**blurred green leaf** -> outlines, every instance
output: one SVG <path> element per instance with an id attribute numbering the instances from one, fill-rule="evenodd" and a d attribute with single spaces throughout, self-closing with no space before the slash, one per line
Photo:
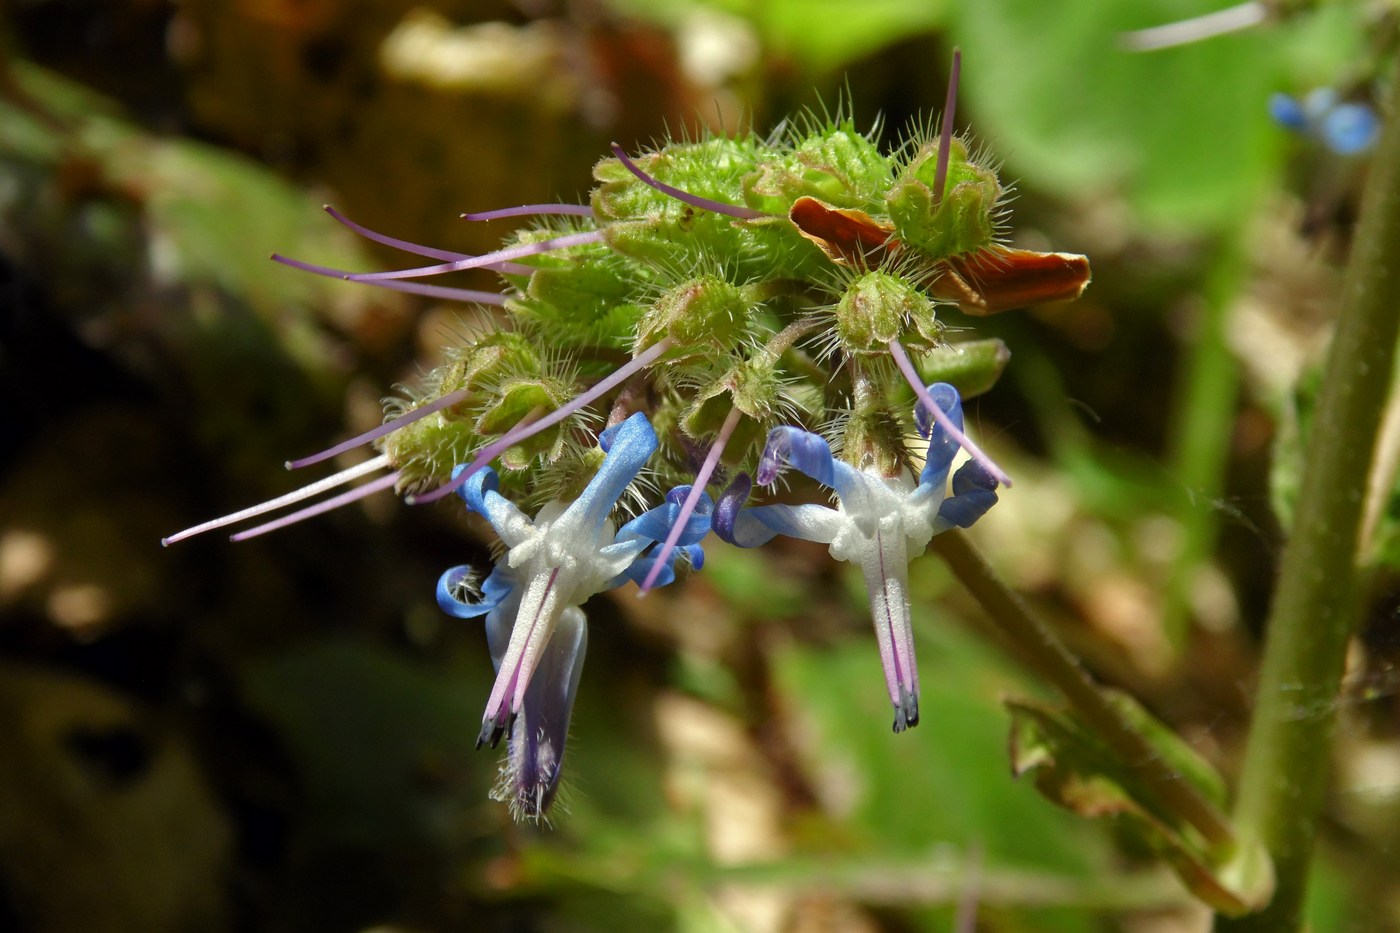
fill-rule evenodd
<path id="1" fill-rule="evenodd" d="M 954 36 L 965 49 L 963 86 L 977 118 L 974 134 L 1007 157 L 1008 172 L 1067 197 L 1095 199 L 1123 196 L 1145 222 L 1187 232 L 1220 229 L 1241 222 L 1277 173 L 1282 133 L 1268 118 L 1265 100 L 1279 82 L 1281 50 L 1273 32 L 1258 30 L 1150 53 L 1128 52 L 1119 43 L 1122 32 L 1177 20 L 1207 10 L 1203 3 L 1044 4 L 1033 0 L 992 0 L 957 5 Z"/>
<path id="2" fill-rule="evenodd" d="M 245 673 L 247 701 L 278 732 L 298 770 L 321 834 L 336 840 L 371 845 L 412 837 L 441 841 L 460 820 L 462 809 L 484 806 L 490 765 L 472 752 L 486 681 L 465 671 L 433 671 L 414 666 L 367 642 L 341 639 L 312 643 L 266 659 Z"/>
<path id="3" fill-rule="evenodd" d="M 814 73 L 829 72 L 913 35 L 930 34 L 942 25 L 947 15 L 947 3 L 940 0 L 757 0 L 612 0 L 613 6 L 637 18 L 658 22 L 679 30 L 686 28 L 687 17 L 701 10 L 717 10 L 749 23 L 770 53 L 792 59 L 803 68 Z"/>
<path id="4" fill-rule="evenodd" d="M 1065 879 L 1086 878 L 1108 871 L 1109 843 L 1100 830 L 1045 807 L 1015 783 L 1005 769 L 1002 744 L 1006 716 L 999 706 L 1000 694 L 1021 682 L 1004 661 L 982 643 L 953 625 L 920 625 L 917 633 L 921 683 L 919 728 L 903 734 L 893 735 L 888 728 L 892 715 L 881 676 L 875 640 L 864 636 L 826 647 L 793 644 L 775 658 L 775 682 L 801 736 L 800 758 L 837 826 L 813 831 L 858 853 L 926 853 L 939 846 L 982 849 L 988 873 L 1042 868 L 1052 870 Z"/>
<path id="5" fill-rule="evenodd" d="M 1011 754 L 1014 775 L 1033 774 L 1036 788 L 1053 802 L 1085 817 L 1112 817 L 1147 847 L 1161 854 L 1191 891 L 1215 909 L 1236 916 L 1265 904 L 1272 893 L 1272 876 L 1266 871 L 1234 877 L 1242 861 L 1229 852 L 1223 862 L 1189 826 L 1157 799 L 1122 760 L 1073 714 L 1038 703 L 1008 699 L 1006 704 L 1012 715 Z M 1217 773 L 1186 744 L 1127 695 L 1111 691 L 1110 698 L 1168 764 L 1213 803 L 1225 807 L 1225 786 Z"/>

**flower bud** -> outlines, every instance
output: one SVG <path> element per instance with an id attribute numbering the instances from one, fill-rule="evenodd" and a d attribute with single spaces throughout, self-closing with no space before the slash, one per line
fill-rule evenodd
<path id="1" fill-rule="evenodd" d="M 797 143 L 793 150 L 781 158 L 770 159 L 742 180 L 746 203 L 758 209 L 785 215 L 800 197 L 812 197 L 834 207 L 863 209 L 873 206 L 869 192 L 883 191 L 890 182 L 890 162 L 869 139 L 855 131 L 849 124 L 822 130 Z"/>
<path id="2" fill-rule="evenodd" d="M 921 357 L 919 370 L 927 382 L 948 383 L 955 387 L 962 398 L 970 398 L 990 390 L 999 379 L 1010 359 L 1010 351 L 1001 339 L 989 339 L 941 345 Z"/>
<path id="3" fill-rule="evenodd" d="M 893 476 L 902 469 L 901 455 L 905 448 L 904 437 L 905 429 L 896 415 L 887 409 L 853 410 L 846 423 L 841 446 L 840 458 L 858 469 L 884 476 Z"/>
<path id="4" fill-rule="evenodd" d="M 712 275 L 704 275 L 667 290 L 644 315 L 638 327 L 638 351 L 668 336 L 674 340 L 677 349 L 687 356 L 729 351 L 741 341 L 747 330 L 749 311 L 749 304 L 740 288 Z"/>
<path id="5" fill-rule="evenodd" d="M 936 259 L 977 251 L 992 244 L 995 236 L 996 207 L 1003 193 L 994 171 L 969 161 L 965 142 L 955 138 L 951 143 L 945 189 L 940 198 L 935 192 L 938 152 L 937 141 L 926 144 L 910 162 L 885 197 L 885 206 L 900 241 Z"/>
<path id="6" fill-rule="evenodd" d="M 936 340 L 942 328 L 937 322 L 933 302 L 908 281 L 886 272 L 872 271 L 859 276 L 849 286 L 835 307 L 835 330 L 842 347 L 849 353 L 885 353 L 890 341 L 899 338 L 912 324 L 921 336 L 928 340 Z"/>

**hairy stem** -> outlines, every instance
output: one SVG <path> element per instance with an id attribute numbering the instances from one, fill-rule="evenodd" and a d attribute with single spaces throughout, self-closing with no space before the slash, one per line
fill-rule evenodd
<path id="1" fill-rule="evenodd" d="M 1218 920 L 1216 930 L 1286 933 L 1300 929 L 1311 855 L 1330 767 L 1330 750 L 1347 647 L 1361 609 L 1358 540 L 1378 430 L 1391 381 L 1400 326 L 1400 121 L 1389 120 L 1372 163 L 1342 295 L 1342 306 L 1306 448 L 1308 452 L 1292 534 L 1285 550 L 1268 625 L 1255 711 L 1241 777 L 1236 814 L 1242 838 L 1261 841 L 1273 860 L 1278 892 L 1264 911 L 1241 918 Z"/>
<path id="2" fill-rule="evenodd" d="M 1148 740 L 1115 708 L 1047 625 L 999 577 L 959 530 L 936 535 L 931 545 L 982 607 L 1009 644 L 1019 650 L 1027 664 L 1062 693 L 1078 714 L 1155 795 L 1157 799 L 1200 833 L 1209 843 L 1224 854 L 1233 850 L 1236 841 L 1226 816 L 1163 759 Z"/>

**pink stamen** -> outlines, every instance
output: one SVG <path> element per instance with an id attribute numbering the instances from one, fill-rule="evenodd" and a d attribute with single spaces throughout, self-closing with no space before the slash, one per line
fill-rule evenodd
<path id="1" fill-rule="evenodd" d="M 323 209 L 334 219 L 361 236 L 384 245 L 417 255 L 449 261 L 472 258 L 471 254 L 439 249 L 388 236 L 368 228 L 351 220 L 330 205 L 323 205 Z M 504 262 L 485 267 L 493 271 L 505 273 L 527 275 L 534 271 L 533 267 L 516 263 Z M 340 273 L 336 277 L 340 277 L 347 273 Z"/>
<path id="2" fill-rule="evenodd" d="M 445 299 L 492 305 L 503 305 L 507 297 L 499 293 L 422 284 L 391 281 L 368 281 L 364 284 L 410 293 Z M 274 261 L 305 272 L 341 280 L 350 280 L 353 274 L 341 270 L 296 260 L 274 253 L 270 258 Z M 520 266 L 519 268 L 535 271 L 529 267 Z"/>
<path id="3" fill-rule="evenodd" d="M 542 651 L 553 629 L 558 600 L 555 588 L 560 568 L 554 567 L 544 585 L 543 591 L 535 601 L 536 585 L 531 583 L 526 599 L 534 601 L 532 617 L 527 622 L 518 615 L 514 623 L 510 643 L 504 656 L 483 717 L 483 728 L 477 742 L 478 749 L 488 738 L 494 748 L 506 725 L 519 710 Z"/>
<path id="4" fill-rule="evenodd" d="M 373 273 L 348 273 L 343 276 L 348 280 L 359 282 L 374 282 L 397 279 L 422 277 L 475 268 L 489 268 L 500 263 L 573 247 L 601 242 L 603 234 L 599 231 L 587 231 L 562 235 L 537 242 L 519 244 L 486 254 L 432 266 Z"/>
<path id="5" fill-rule="evenodd" d="M 434 248 L 392 237 L 372 230 L 351 220 L 327 203 L 323 208 L 331 217 L 357 234 L 378 243 L 406 252 L 446 261 L 453 261 L 465 258 L 469 258 L 468 254 Z"/>
<path id="6" fill-rule="evenodd" d="M 504 306 L 508 297 L 501 293 L 409 282 L 389 281 L 365 282 L 365 284 L 405 293 L 416 294 L 439 299 L 496 306 Z"/>
<path id="7" fill-rule="evenodd" d="M 742 219 L 754 219 L 776 216 L 765 212 L 741 206 L 734 205 L 695 195 L 660 181 L 642 170 L 615 141 L 610 147 L 615 156 L 630 172 L 647 185 L 671 197 L 688 204 L 713 212 Z"/>
<path id="8" fill-rule="evenodd" d="M 961 57 L 960 48 L 955 48 L 942 118 L 934 188 L 934 197 L 933 206 L 936 211 L 944 196 L 951 148 L 953 120 L 960 75 Z"/>
<path id="9" fill-rule="evenodd" d="M 224 516 L 194 526 L 162 539 L 162 545 L 167 546 L 202 533 L 239 522 L 302 501 L 380 469 L 388 465 L 388 458 L 381 455 L 284 495 Z"/>
<path id="10" fill-rule="evenodd" d="M 465 387 L 448 394 L 325 450 L 303 458 L 285 462 L 285 468 L 291 470 L 297 469 L 327 460 L 347 451 L 366 444 L 466 399 L 472 391 L 470 387 Z"/>
<path id="11" fill-rule="evenodd" d="M 658 576 L 670 557 L 683 530 L 716 467 L 726 445 L 740 421 L 742 412 L 736 407 L 731 409 L 697 474 L 689 492 L 678 513 L 677 518 L 639 590 L 638 597 L 644 596 L 653 586 Z"/>
<path id="12" fill-rule="evenodd" d="M 886 549 L 883 540 L 883 532 L 876 530 L 876 547 L 879 557 L 879 571 L 885 611 L 885 624 L 892 647 L 890 662 L 895 679 L 906 694 L 918 696 L 917 666 L 915 662 L 911 628 L 907 611 L 901 611 L 907 597 L 885 566 Z M 896 690 L 896 703 L 903 698 Z"/>
<path id="13" fill-rule="evenodd" d="M 899 341 L 895 339 L 889 342 L 889 349 L 903 375 L 938 424 L 976 461 L 1000 484 L 1008 488 L 1013 485 L 1009 476 L 985 453 L 952 423 L 945 412 L 934 401 Z"/>
<path id="14" fill-rule="evenodd" d="M 393 487 L 400 477 L 398 471 L 324 501 L 300 510 L 283 517 L 230 536 L 231 541 L 238 542 L 262 535 L 316 516 L 367 497 L 372 494 Z"/>
<path id="15" fill-rule="evenodd" d="M 871 606 L 873 622 L 889 697 L 896 712 L 894 731 L 900 732 L 919 723 L 918 702 L 919 684 L 910 618 L 906 576 L 907 558 L 903 536 L 897 531 L 887 543 L 882 530 L 876 529 L 874 547 L 865 554 L 861 562 Z"/>
<path id="16" fill-rule="evenodd" d="M 556 203 L 549 204 L 531 204 L 480 212 L 467 212 L 460 215 L 461 219 L 472 221 L 488 221 L 521 216 L 560 215 L 586 217 L 591 218 L 593 214 L 590 206 Z"/>
<path id="17" fill-rule="evenodd" d="M 536 421 L 513 429 L 478 452 L 470 464 L 449 483 L 425 494 L 405 497 L 408 504 L 423 504 L 436 501 L 449 495 L 466 483 L 471 476 L 508 448 L 564 420 L 624 382 L 634 374 L 652 363 L 671 348 L 673 341 L 669 336 L 655 344 L 564 406 Z"/>

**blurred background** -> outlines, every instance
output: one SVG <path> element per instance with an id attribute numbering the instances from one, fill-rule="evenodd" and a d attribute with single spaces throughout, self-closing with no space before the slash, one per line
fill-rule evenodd
<path id="1" fill-rule="evenodd" d="M 365 271 L 399 261 L 326 218 L 323 202 L 386 234 L 466 252 L 487 251 L 506 227 L 458 220 L 460 211 L 587 196 L 591 167 L 614 139 L 633 151 L 680 133 L 768 131 L 790 113 L 840 102 L 891 142 L 941 108 L 952 46 L 965 54 L 958 119 L 1016 186 L 1014 243 L 1089 254 L 1096 280 L 1078 303 L 952 324 L 1007 341 L 1013 362 L 998 387 L 968 405 L 970 424 L 1017 483 L 973 534 L 990 561 L 1056 625 L 1097 676 L 1132 693 L 1229 776 L 1240 754 L 1267 600 L 1366 157 L 1271 121 L 1269 95 L 1332 88 L 1341 100 L 1370 104 L 1395 29 L 1393 4 L 1341 2 L 1296 10 L 1246 32 L 1150 53 L 1127 50 L 1121 34 L 1209 11 L 1207 0 L 273 0 L 9 0 L 0 19 L 0 929 L 39 933 L 199 931 L 1189 931 L 1206 921 L 1176 880 L 1116 826 L 1063 813 L 1008 773 L 1006 696 L 1046 697 L 990 636 L 977 608 L 932 555 L 912 568 L 924 711 L 921 728 L 894 737 L 858 572 L 799 541 L 742 553 L 715 542 L 703 573 L 639 602 L 627 591 L 591 601 L 592 644 L 574 720 L 564 796 L 552 829 L 518 826 L 489 798 L 498 753 L 471 749 L 493 673 L 480 629 L 440 614 L 432 590 L 443 568 L 487 557 L 486 541 L 454 506 L 409 508 L 388 496 L 237 546 L 214 534 L 163 550 L 160 537 L 294 487 L 281 463 L 380 421 L 380 398 L 429 367 L 471 310 L 318 278 L 268 262 L 269 252 Z M 1397 733 L 1395 537 L 1378 514 L 1374 608 L 1349 668 L 1332 793 L 1311 904 L 1316 930 L 1400 930 L 1400 744 Z"/>

